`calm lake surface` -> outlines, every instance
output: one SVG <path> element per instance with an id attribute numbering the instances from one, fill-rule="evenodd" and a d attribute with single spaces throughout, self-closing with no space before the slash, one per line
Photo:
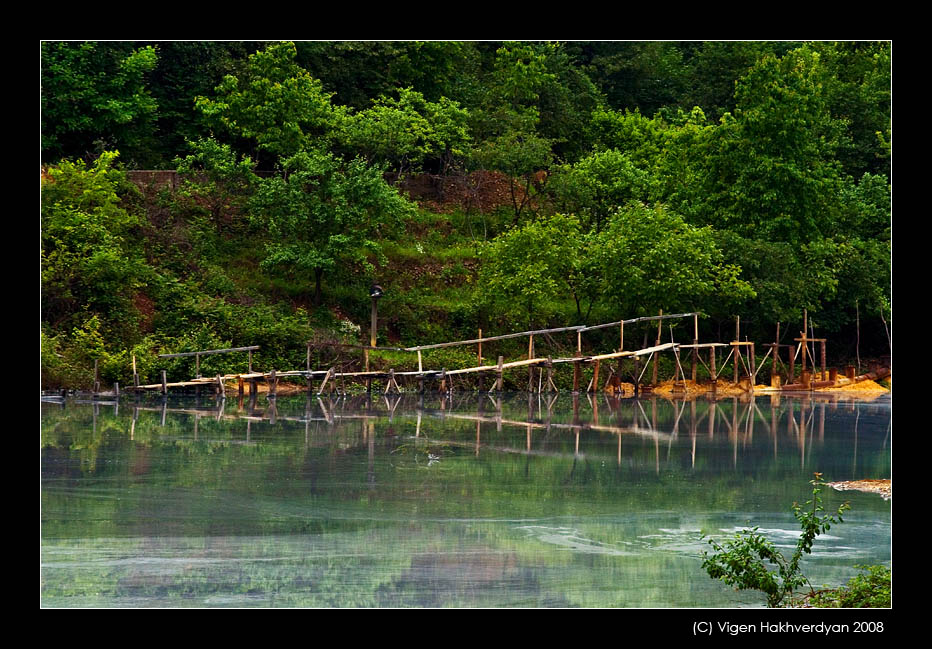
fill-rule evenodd
<path id="1" fill-rule="evenodd" d="M 800 531 L 790 505 L 810 499 L 812 474 L 818 470 L 829 481 L 891 477 L 891 396 L 868 402 L 816 395 L 683 401 L 507 394 L 501 398 L 455 393 L 451 399 L 430 395 L 327 398 L 283 397 L 242 402 L 195 398 L 41 405 L 41 490 L 40 605 L 53 607 L 764 607 L 762 594 L 734 591 L 701 570 L 702 534 L 722 539 L 747 526 L 756 526 L 789 555 Z M 891 503 L 874 494 L 827 489 L 823 496 L 827 511 L 847 500 L 853 505 L 844 522 L 818 538 L 802 566 L 814 585 L 841 585 L 858 572 L 857 564 L 891 564 Z"/>

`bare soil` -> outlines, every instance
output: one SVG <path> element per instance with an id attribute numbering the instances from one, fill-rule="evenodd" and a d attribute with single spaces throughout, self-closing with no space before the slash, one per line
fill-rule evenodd
<path id="1" fill-rule="evenodd" d="M 886 500 L 892 499 L 892 481 L 888 479 L 864 479 L 858 480 L 826 483 L 827 485 L 838 491 L 854 490 L 879 494 Z"/>

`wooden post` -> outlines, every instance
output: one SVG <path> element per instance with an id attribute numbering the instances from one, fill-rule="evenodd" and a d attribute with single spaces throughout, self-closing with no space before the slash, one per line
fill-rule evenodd
<path id="1" fill-rule="evenodd" d="M 750 381 L 752 392 L 756 382 L 756 360 L 755 345 L 751 344 L 749 347 L 749 355 L 750 365 L 749 370 L 751 382 Z"/>
<path id="2" fill-rule="evenodd" d="M 822 374 L 821 379 L 826 381 L 826 342 L 824 339 L 821 343 L 821 370 Z"/>
<path id="3" fill-rule="evenodd" d="M 196 361 L 196 372 L 195 374 L 196 378 L 201 378 L 199 361 L 199 357 L 200 355 L 196 353 L 195 355 Z"/>
<path id="4" fill-rule="evenodd" d="M 503 391 L 503 368 L 502 370 L 503 362 L 503 356 L 499 354 L 498 359 L 497 379 L 496 386 L 499 393 Z"/>
<path id="5" fill-rule="evenodd" d="M 240 374 L 238 377 L 238 397 L 241 401 L 244 395 L 244 379 Z M 310 384 L 310 378 L 309 381 Z"/>
<path id="6" fill-rule="evenodd" d="M 136 358 L 134 354 L 132 358 L 133 382 L 134 388 L 138 388 L 139 384 L 139 377 L 137 371 L 136 362 Z"/>
<path id="7" fill-rule="evenodd" d="M 309 397 L 313 392 L 313 378 L 311 374 L 311 347 L 310 343 L 307 344 L 306 365 L 306 370 L 308 374 L 306 378 L 307 382 L 307 392 Z M 240 394 L 242 394 L 242 388 L 240 388 Z"/>
<path id="8" fill-rule="evenodd" d="M 639 388 L 640 366 L 640 356 L 635 356 L 634 361 L 634 390 L 635 396 L 639 396 Z"/>
<path id="9" fill-rule="evenodd" d="M 98 359 L 95 359 L 94 364 L 94 379 L 93 390 L 94 394 L 100 393 L 100 387 L 98 367 Z"/>
<path id="10" fill-rule="evenodd" d="M 442 393 L 446 393 L 447 383 L 446 373 L 445 368 L 441 368 L 441 376 L 439 384 L 439 391 Z"/>
<path id="11" fill-rule="evenodd" d="M 119 396 L 119 384 L 120 383 L 116 382 L 114 384 L 114 396 L 118 398 Z"/>
<path id="12" fill-rule="evenodd" d="M 737 344 L 734 348 L 734 375 L 733 382 L 737 385 L 739 376 L 739 356 L 741 353 L 741 347 Z M 736 327 L 735 342 L 740 342 L 740 316 L 736 316 Z"/>
<path id="13" fill-rule="evenodd" d="M 367 348 L 363 349 L 364 357 L 364 371 L 368 372 L 370 369 L 370 350 Z M 367 394 L 371 394 L 371 377 L 367 376 L 365 379 L 366 390 Z"/>
<path id="14" fill-rule="evenodd" d="M 268 398 L 277 398 L 277 383 L 276 372 L 273 368 L 269 374 L 268 383 L 269 387 L 269 391 Z"/>
<path id="15" fill-rule="evenodd" d="M 801 372 L 805 372 L 807 367 L 806 358 L 808 350 L 807 339 L 808 341 L 808 325 L 807 310 L 804 308 L 804 327 L 802 333 L 802 339 L 801 343 L 802 347 Z"/>
<path id="16" fill-rule="evenodd" d="M 225 387 L 224 383 L 220 374 L 218 374 L 217 377 L 218 388 L 219 392 L 223 399 L 227 398 L 225 392 Z"/>
<path id="17" fill-rule="evenodd" d="M 163 395 L 167 395 L 167 389 L 166 370 L 162 370 L 161 373 L 161 380 L 162 386 L 161 390 Z"/>
<path id="18" fill-rule="evenodd" d="M 251 349 L 246 351 L 248 351 L 248 373 L 253 373 L 252 364 L 252 351 Z"/>
<path id="19" fill-rule="evenodd" d="M 552 392 L 554 384 L 552 378 L 553 369 L 552 360 L 551 356 L 547 356 L 547 381 L 548 379 L 547 387 L 547 391 L 549 395 Z"/>
<path id="20" fill-rule="evenodd" d="M 573 388 L 573 393 L 578 395 L 580 382 L 581 374 L 581 361 L 577 360 L 573 363 L 574 367 Z M 577 359 L 581 358 L 582 354 L 581 351 L 577 351 L 575 355 Z"/>
<path id="21" fill-rule="evenodd" d="M 592 382 L 593 392 L 598 393 L 599 389 L 599 379 L 600 363 L 600 359 L 595 359 L 594 370 Z"/>
<path id="22" fill-rule="evenodd" d="M 698 339 L 698 314 L 694 314 L 694 333 L 691 366 L 691 379 L 694 384 L 697 379 Z"/>
<path id="23" fill-rule="evenodd" d="M 533 392 L 534 376 L 534 366 L 529 364 L 528 369 L 529 374 L 528 393 Z M 528 360 L 535 359 L 534 352 L 534 338 L 533 334 L 529 336 L 528 355 Z"/>
<path id="24" fill-rule="evenodd" d="M 653 361 L 654 363 L 652 370 L 652 385 L 656 386 L 658 383 L 659 361 L 660 355 L 655 353 Z M 662 309 L 660 309 L 659 314 L 661 317 L 658 321 L 658 331 L 656 341 L 657 346 L 661 345 L 662 326 L 662 316 L 663 314 Z"/>
<path id="25" fill-rule="evenodd" d="M 774 383 L 773 377 L 777 374 L 777 365 L 779 358 L 779 340 L 780 324 L 778 321 L 777 326 L 776 335 L 773 348 L 772 347 L 773 354 L 771 374 L 771 387 Z"/>
<path id="26" fill-rule="evenodd" d="M 480 327 L 478 330 L 478 339 L 477 366 L 482 366 L 482 330 Z M 477 388 L 480 392 L 483 388 L 483 376 L 481 372 L 479 372 L 477 378 Z"/>
<path id="27" fill-rule="evenodd" d="M 716 368 L 716 356 L 715 349 L 716 349 L 713 345 L 710 349 L 710 366 L 711 378 L 713 390 L 715 390 L 717 383 L 717 378 L 718 376 Z"/>

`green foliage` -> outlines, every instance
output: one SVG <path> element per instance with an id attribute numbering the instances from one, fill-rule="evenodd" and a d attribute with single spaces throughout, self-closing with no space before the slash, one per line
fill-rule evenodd
<path id="1" fill-rule="evenodd" d="M 595 271 L 602 274 L 602 299 L 621 307 L 623 313 L 653 312 L 661 308 L 668 312 L 684 309 L 693 310 L 714 299 L 722 309 L 755 295 L 751 286 L 740 278 L 740 267 L 726 263 L 710 228 L 696 228 L 686 223 L 681 216 L 661 205 L 652 208 L 639 203 L 630 203 L 615 212 L 593 242 L 591 261 Z"/>
<path id="2" fill-rule="evenodd" d="M 342 263 L 358 263 L 368 266 L 367 253 L 379 254 L 379 235 L 392 229 L 411 209 L 411 205 L 383 180 L 380 169 L 367 166 L 362 160 L 356 159 L 345 164 L 333 155 L 311 151 L 306 151 L 282 160 L 283 175 L 265 178 L 260 181 L 252 204 L 253 218 L 257 224 L 267 229 L 270 235 L 264 265 L 269 268 L 278 268 L 287 273 L 313 273 L 316 281 L 315 303 L 319 305 L 321 297 L 321 279 L 325 272 L 332 272 Z"/>
<path id="3" fill-rule="evenodd" d="M 237 156 L 230 147 L 210 138 L 188 143 L 191 153 L 184 158 L 176 159 L 175 164 L 184 181 L 175 196 L 175 200 L 187 203 L 190 208 L 203 210 L 210 221 L 220 232 L 229 227 L 242 211 L 258 180 L 254 172 L 254 163 L 250 158 Z"/>
<path id="4" fill-rule="evenodd" d="M 888 567 L 877 565 L 871 566 L 857 566 L 862 572 L 850 579 L 846 586 L 835 589 L 827 589 L 818 591 L 806 598 L 805 603 L 816 608 L 889 608 L 892 604 L 891 592 L 892 572 Z"/>
<path id="5" fill-rule="evenodd" d="M 149 90 L 147 79 L 158 61 L 157 49 L 151 46 L 135 49 L 128 43 L 63 42 L 43 41 L 41 45 L 41 73 L 42 151 L 44 161 L 54 161 L 64 157 L 74 157 L 119 148 L 132 159 L 146 162 L 144 147 L 153 137 L 157 104 Z"/>
<path id="6" fill-rule="evenodd" d="M 400 172 L 421 170 L 427 161 L 434 160 L 441 169 L 449 170 L 457 159 L 466 155 L 471 139 L 467 128 L 468 112 L 456 103 L 442 96 L 438 102 L 428 102 L 422 94 L 410 88 L 402 88 L 397 91 L 398 99 L 383 95 L 373 102 L 372 107 L 346 117 L 342 123 L 339 138 L 351 152 L 357 153 L 372 163 L 385 164 Z"/>
<path id="7" fill-rule="evenodd" d="M 81 161 L 73 162 L 65 161 L 49 169 L 42 179 L 42 205 L 41 224 L 42 246 L 41 269 L 42 292 L 41 301 L 44 320 L 66 326 L 75 326 L 86 317 L 98 315 L 107 329 L 122 336 L 130 336 L 137 315 L 133 305 L 134 295 L 144 284 L 149 271 L 142 258 L 138 238 L 141 222 L 138 216 L 123 207 L 120 194 L 129 191 L 122 172 L 113 168 L 118 152 L 103 153 L 90 167 Z"/>
<path id="8" fill-rule="evenodd" d="M 555 315 L 552 305 L 554 300 L 577 289 L 582 291 L 581 283 L 584 278 L 581 272 L 586 258 L 585 240 L 578 221 L 575 217 L 556 215 L 509 230 L 487 244 L 481 251 L 480 294 L 484 305 L 509 315 L 523 326 L 546 322 Z"/>
<path id="9" fill-rule="evenodd" d="M 473 154 L 473 163 L 477 168 L 501 171 L 508 175 L 511 201 L 514 212 L 513 225 L 518 222 L 523 210 L 530 202 L 535 171 L 549 168 L 553 160 L 551 142 L 534 133 L 515 130 L 487 140 L 477 147 Z"/>
<path id="10" fill-rule="evenodd" d="M 841 504 L 835 514 L 825 514 L 820 495 L 823 485 L 820 473 L 815 473 L 815 479 L 809 482 L 813 485 L 812 499 L 805 503 L 806 508 L 794 502 L 792 509 L 794 516 L 801 525 L 801 533 L 794 552 L 789 560 L 755 528 L 739 531 L 734 538 L 720 544 L 713 539 L 707 540 L 716 553 L 703 552 L 703 567 L 713 579 L 718 579 L 738 590 L 750 589 L 762 591 L 767 597 L 767 607 L 774 608 L 783 605 L 796 589 L 810 583 L 799 567 L 803 554 L 810 554 L 816 537 L 830 529 L 832 524 L 843 522 L 842 514 L 851 507 L 848 503 Z M 776 572 L 769 570 L 765 562 L 777 567 Z"/>
<path id="11" fill-rule="evenodd" d="M 628 155 L 616 149 L 610 149 L 588 155 L 572 165 L 565 165 L 558 168 L 548 181 L 547 189 L 563 212 L 575 214 L 583 219 L 584 227 L 598 231 L 616 208 L 631 201 L 648 201 L 650 196 L 648 175 L 634 164 Z"/>
<path id="12" fill-rule="evenodd" d="M 817 54 L 801 48 L 780 59 L 765 56 L 736 86 L 736 114 L 725 116 L 707 142 L 706 166 L 695 187 L 694 200 L 701 204 L 705 222 L 746 236 L 798 244 L 826 235 L 838 213 L 837 193 L 841 182 L 841 174 L 834 157 L 842 124 L 831 117 L 822 88 L 826 74 Z"/>
<path id="13" fill-rule="evenodd" d="M 216 98 L 197 97 L 196 104 L 209 121 L 238 137 L 257 141 L 258 148 L 278 155 L 291 156 L 311 146 L 320 145 L 320 138 L 327 138 L 339 123 L 344 112 L 330 103 L 331 94 L 324 91 L 320 81 L 312 77 L 295 62 L 296 50 L 292 42 L 271 43 L 266 49 L 250 56 L 241 76 L 227 75 L 215 90 Z"/>
<path id="14" fill-rule="evenodd" d="M 42 43 L 43 160 L 83 156 L 118 142 L 122 159 L 135 168 L 173 159 L 183 182 L 144 207 L 108 152 L 94 162 L 53 164 L 42 180 L 42 262 L 43 376 L 88 376 L 87 331 L 96 330 L 105 342 L 98 360 L 144 344 L 147 354 L 175 351 L 184 332 L 204 325 L 215 339 L 245 346 L 257 336 L 288 348 L 275 363 L 290 359 L 298 348 L 284 338 L 313 331 L 299 309 L 327 303 L 341 317 L 367 323 L 365 288 L 375 278 L 387 289 L 382 336 L 437 340 L 473 336 L 477 326 L 525 328 L 694 309 L 720 320 L 741 313 L 743 330 L 800 320 L 803 307 L 824 331 L 868 335 L 880 346 L 891 314 L 890 43 L 646 42 L 392 42 Z M 382 178 L 383 171 L 457 175 L 464 169 L 500 171 L 509 179 L 490 206 L 484 201 L 498 174 L 443 179 L 441 195 L 465 202 L 435 215 L 425 202 L 419 215 Z"/>

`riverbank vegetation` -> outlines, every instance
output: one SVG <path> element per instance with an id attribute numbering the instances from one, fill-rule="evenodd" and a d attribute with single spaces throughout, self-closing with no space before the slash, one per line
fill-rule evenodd
<path id="1" fill-rule="evenodd" d="M 771 342 L 779 321 L 783 344 L 798 336 L 805 308 L 818 336 L 829 338 L 830 363 L 862 363 L 889 355 L 891 314 L 890 43 L 880 42 L 570 42 L 271 42 L 42 42 L 42 157 L 42 387 L 88 388 L 96 360 L 101 382 L 131 383 L 133 356 L 142 382 L 156 381 L 161 368 L 178 378 L 195 375 L 192 358 L 158 359 L 158 354 L 259 344 L 253 366 L 267 370 L 304 368 L 307 341 L 367 344 L 371 283 L 385 289 L 379 305 L 378 345 L 424 344 L 524 329 L 595 323 L 654 314 L 699 311 L 702 341 L 731 341 L 736 315 L 750 341 Z M 455 349 L 432 351 L 431 368 L 475 365 L 474 353 Z M 362 354 L 314 346 L 313 363 L 358 365 Z M 242 370 L 242 360 L 218 354 L 200 360 L 203 375 Z M 416 366 L 410 355 L 381 351 L 369 359 L 376 366 Z M 617 346 L 617 332 L 585 340 L 602 350 Z M 150 169 L 173 170 L 165 182 L 150 182 Z M 553 340 L 554 354 L 574 348 L 575 340 Z M 645 328 L 627 336 L 657 336 Z M 508 352 L 507 343 L 484 354 Z"/>

